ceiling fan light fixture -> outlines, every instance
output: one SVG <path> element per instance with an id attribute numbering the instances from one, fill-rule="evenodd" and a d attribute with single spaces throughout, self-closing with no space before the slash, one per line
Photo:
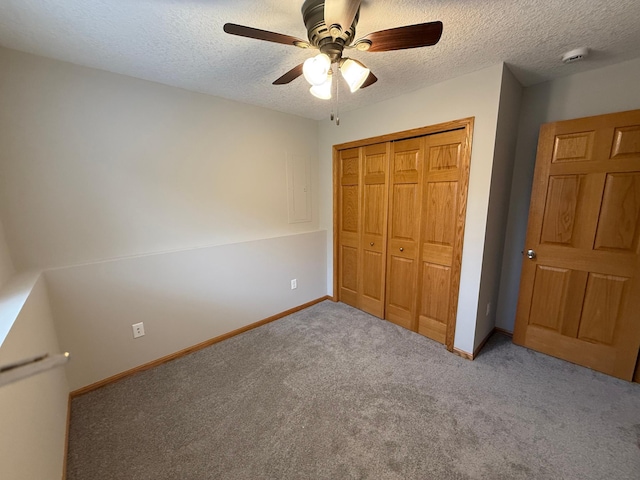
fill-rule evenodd
<path id="1" fill-rule="evenodd" d="M 303 65 L 303 74 L 306 80 L 313 86 L 319 86 L 324 84 L 327 80 L 331 66 L 331 61 L 328 55 L 322 53 L 306 60 Z"/>
<path id="2" fill-rule="evenodd" d="M 361 63 L 355 60 L 346 57 L 340 67 L 340 70 L 352 93 L 359 89 L 363 84 L 369 75 L 370 70 Z"/>
<path id="3" fill-rule="evenodd" d="M 310 87 L 310 93 L 317 98 L 325 100 L 328 100 L 332 98 L 331 88 L 332 86 L 332 75 L 329 73 L 325 82 L 320 85 Z"/>

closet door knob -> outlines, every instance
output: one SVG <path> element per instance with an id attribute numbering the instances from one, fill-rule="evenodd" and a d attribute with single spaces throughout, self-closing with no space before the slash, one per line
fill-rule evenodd
<path id="1" fill-rule="evenodd" d="M 370 246 L 374 246 L 374 242 L 370 242 Z"/>
<path id="2" fill-rule="evenodd" d="M 405 250 L 403 249 L 405 248 L 401 247 L 398 249 L 402 252 Z"/>

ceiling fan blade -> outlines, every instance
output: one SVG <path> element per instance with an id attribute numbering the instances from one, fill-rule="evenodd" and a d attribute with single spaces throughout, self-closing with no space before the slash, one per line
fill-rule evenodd
<path id="1" fill-rule="evenodd" d="M 373 84 L 378 80 L 376 76 L 371 72 L 370 72 L 367 78 L 363 84 L 360 88 L 360 89 L 365 88 Z"/>
<path id="2" fill-rule="evenodd" d="M 273 85 L 280 85 L 287 84 L 294 80 L 303 74 L 303 63 L 290 70 L 273 82 Z"/>
<path id="3" fill-rule="evenodd" d="M 439 21 L 406 26 L 384 30 L 372 33 L 355 42 L 356 45 L 363 40 L 367 40 L 372 43 L 368 50 L 369 52 L 381 52 L 435 45 L 440 40 L 443 29 L 443 24 Z"/>
<path id="4" fill-rule="evenodd" d="M 230 23 L 226 23 L 223 28 L 226 33 L 234 35 L 288 45 L 298 46 L 302 48 L 308 48 L 309 44 L 301 39 L 291 36 L 240 25 Z"/>
<path id="5" fill-rule="evenodd" d="M 326 26 L 330 28 L 331 26 L 336 24 L 341 26 L 343 32 L 351 26 L 360 6 L 361 0 L 325 0 L 324 7 L 324 17 Z"/>

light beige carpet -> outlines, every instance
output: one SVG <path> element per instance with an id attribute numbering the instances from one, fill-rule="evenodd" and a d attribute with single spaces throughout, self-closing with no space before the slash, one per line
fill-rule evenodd
<path id="1" fill-rule="evenodd" d="M 495 335 L 475 361 L 462 360 L 431 340 L 341 304 L 328 301 L 149 371 L 143 372 L 73 400 L 68 465 L 68 480 L 135 479 L 459 479 L 640 479 L 640 387 L 512 345 L 507 337 Z"/>

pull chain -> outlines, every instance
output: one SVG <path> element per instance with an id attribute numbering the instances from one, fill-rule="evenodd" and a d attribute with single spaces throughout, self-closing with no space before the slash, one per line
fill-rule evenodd
<path id="1" fill-rule="evenodd" d="M 330 120 L 333 122 L 335 118 L 334 111 L 334 109 L 335 99 L 333 95 L 331 97 L 331 109 Z M 334 72 L 333 63 L 331 66 L 332 74 L 332 78 L 335 79 L 337 78 L 335 73 Z M 334 89 L 334 85 L 332 85 L 331 87 L 333 91 Z M 335 80 L 334 83 L 336 83 Z"/>
<path id="2" fill-rule="evenodd" d="M 336 83 L 336 115 L 335 120 L 336 126 L 340 126 L 339 109 L 339 82 L 340 84 L 338 77 L 339 68 L 336 68 L 335 85 Z"/>
<path id="3" fill-rule="evenodd" d="M 339 110 L 339 78 L 338 80 L 339 72 L 339 67 L 337 63 L 333 63 L 331 66 L 331 75 L 334 80 L 331 88 L 335 91 L 335 95 L 331 95 L 331 109 L 330 120 L 338 126 L 340 125 Z"/>

